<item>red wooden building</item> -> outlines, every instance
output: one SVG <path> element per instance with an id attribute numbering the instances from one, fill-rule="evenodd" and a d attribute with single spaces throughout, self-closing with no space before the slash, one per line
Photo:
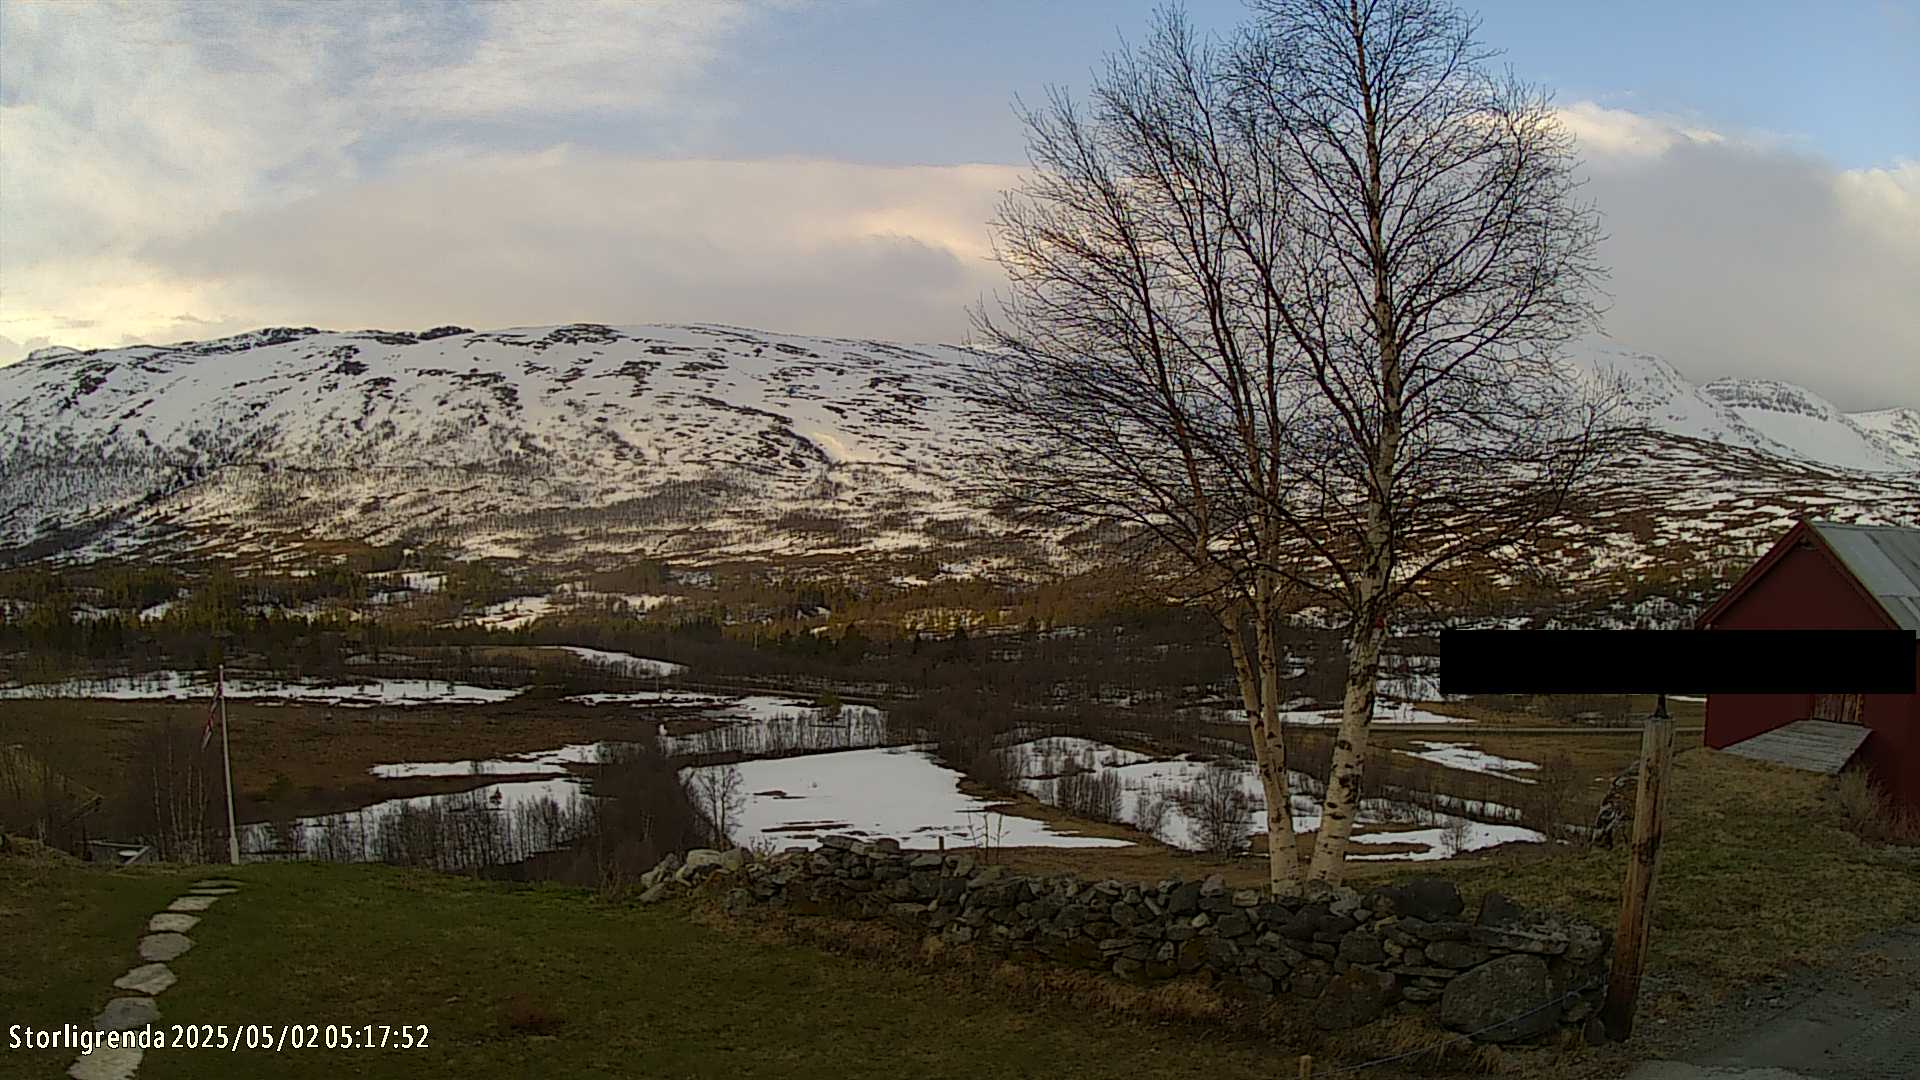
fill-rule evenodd
<path id="1" fill-rule="evenodd" d="M 1800 521 L 1697 621 L 1701 629 L 1900 629 L 1916 634 L 1916 649 L 1920 649 L 1920 529 L 1847 525 Z M 1912 694 L 1816 695 L 1713 694 L 1708 700 L 1705 743 L 1716 750 L 1796 721 L 1812 719 L 1864 725 L 1870 731 L 1858 752 L 1874 779 L 1898 802 L 1920 807 L 1920 684 Z"/>

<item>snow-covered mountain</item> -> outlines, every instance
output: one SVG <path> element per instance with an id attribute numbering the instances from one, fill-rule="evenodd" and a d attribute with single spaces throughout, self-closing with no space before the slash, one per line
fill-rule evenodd
<path id="1" fill-rule="evenodd" d="M 864 565 L 929 554 L 955 572 L 983 571 L 1078 550 L 996 516 L 988 498 L 969 493 L 967 453 L 997 437 L 993 417 L 965 403 L 961 380 L 978 355 L 963 348 L 793 336 L 714 325 L 613 327 L 579 324 L 482 332 L 449 327 L 418 333 L 277 328 L 210 342 L 97 350 L 44 349 L 0 372 L 0 559 L 203 551 L 265 559 L 296 555 L 316 540 L 441 543 L 466 554 L 593 562 L 641 553 L 685 562 L 857 555 Z M 1724 380 L 1696 388 L 1662 359 L 1600 345 L 1582 354 L 1583 370 L 1612 370 L 1628 385 L 1631 408 L 1651 427 L 1622 473 L 1624 499 L 1584 524 L 1585 545 L 1564 555 L 1570 567 L 1637 569 L 1692 549 L 1762 543 L 1796 512 L 1870 521 L 1920 518 L 1920 427 L 1911 409 L 1847 416 L 1807 391 L 1780 383 Z"/>
<path id="2" fill-rule="evenodd" d="M 1884 445 L 1915 461 L 1920 461 L 1920 410 L 1909 408 L 1894 408 L 1849 414 L 1848 419 L 1860 428 L 1875 435 Z"/>
<path id="3" fill-rule="evenodd" d="M 1590 344 L 1576 352 L 1575 361 L 1585 368 L 1616 374 L 1626 390 L 1628 407 L 1657 432 L 1713 442 L 1729 447 L 1759 451 L 1817 465 L 1872 472 L 1920 472 L 1920 415 L 1907 408 L 1847 415 L 1821 397 L 1799 386 L 1771 380 L 1722 378 L 1696 387 L 1661 357 L 1602 344 Z"/>

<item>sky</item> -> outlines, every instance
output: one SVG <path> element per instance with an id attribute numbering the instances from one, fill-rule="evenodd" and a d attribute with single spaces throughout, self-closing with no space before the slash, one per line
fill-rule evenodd
<path id="1" fill-rule="evenodd" d="M 934 342 L 964 339 L 969 310 L 998 286 L 985 222 L 1026 161 L 1013 101 L 1058 85 L 1081 90 L 1104 52 L 1145 31 L 1155 4 L 1144 0 L 734 0 L 458 4 L 0 1 L 0 364 L 52 343 L 82 348 L 205 339 L 275 324 L 345 329 L 712 321 L 787 332 Z M 1920 403 L 1920 0 L 1550 3 L 1493 0 L 1467 5 L 1517 74 L 1550 88 L 1582 151 L 1587 194 L 1606 216 L 1608 337 L 1666 357 L 1694 381 L 1733 376 L 1797 381 L 1849 410 Z M 1187 7 L 1201 29 L 1228 30 L 1245 16 L 1238 0 L 1196 0 Z"/>

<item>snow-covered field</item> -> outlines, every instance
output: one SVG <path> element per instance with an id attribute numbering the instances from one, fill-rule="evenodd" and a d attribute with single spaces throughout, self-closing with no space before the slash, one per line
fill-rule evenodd
<path id="1" fill-rule="evenodd" d="M 457 795 L 431 795 L 385 800 L 355 811 L 298 818 L 280 827 L 272 823 L 258 823 L 240 828 L 242 852 L 259 853 L 279 848 L 283 833 L 299 848 L 311 854 L 331 849 L 358 858 L 377 858 L 381 834 L 405 810 L 426 810 L 437 806 L 461 813 L 500 814 L 513 824 L 516 812 L 535 811 L 548 802 L 562 808 L 585 796 L 579 779 L 569 776 L 556 776 L 552 778 L 503 781 Z M 570 837 L 540 827 L 542 814 L 527 814 L 527 821 L 538 835 L 531 837 L 531 848 L 520 856 L 559 846 Z M 328 834 L 336 838 L 329 845 Z"/>
<path id="2" fill-rule="evenodd" d="M 489 688 L 450 682 L 410 679 L 374 679 L 348 684 L 231 678 L 225 684 L 226 697 L 236 700 L 279 701 L 354 707 L 437 705 L 480 705 L 509 700 L 521 694 L 525 688 Z M 145 675 L 102 679 L 76 679 L 63 682 L 0 687 L 0 698 L 17 699 L 190 700 L 214 697 L 213 672 L 162 671 Z"/>
<path id="3" fill-rule="evenodd" d="M 1064 768 L 1092 774 L 1110 772 L 1118 778 L 1118 820 L 1144 830 L 1153 825 L 1157 840 L 1189 851 L 1206 849 L 1204 814 L 1194 800 L 1211 776 L 1221 779 L 1226 790 L 1237 789 L 1247 811 L 1245 823 L 1248 835 L 1266 834 L 1265 794 L 1256 772 L 1246 761 L 1216 763 L 1191 755 L 1162 760 L 1088 739 L 1053 737 L 1009 746 L 1007 765 L 1015 783 L 1045 803 L 1062 805 L 1060 774 Z M 1491 825 L 1471 820 L 1467 815 L 1509 817 L 1511 809 L 1487 804 L 1464 805 L 1455 800 L 1454 813 L 1441 804 L 1431 810 L 1406 802 L 1370 798 L 1362 803 L 1356 822 L 1361 828 L 1416 825 L 1420 828 L 1358 834 L 1366 836 L 1392 836 L 1398 839 L 1369 839 L 1356 842 L 1426 844 L 1426 849 L 1409 853 L 1367 855 L 1368 859 L 1426 859 L 1447 857 L 1442 844 L 1456 821 L 1465 828 L 1461 853 L 1508 842 L 1544 840 L 1538 832 L 1509 824 Z M 1322 809 L 1309 778 L 1297 772 L 1288 775 L 1294 830 L 1303 834 L 1319 829 Z"/>
<path id="4" fill-rule="evenodd" d="M 989 836 L 994 846 L 1101 847 L 1128 846 L 1129 841 L 1067 835 L 1037 820 L 989 812 L 990 803 L 960 791 L 961 774 L 936 762 L 923 747 L 891 747 L 743 762 L 738 765 L 747 797 L 733 838 L 740 844 L 814 845 L 822 835 L 843 834 L 895 838 L 910 846 L 932 847 L 940 837 L 950 846 L 966 846 Z M 688 769 L 684 775 L 695 779 L 702 769 Z"/>
<path id="5" fill-rule="evenodd" d="M 670 677 L 686 672 L 686 666 L 682 664 L 634 656 L 630 654 L 575 646 L 553 646 L 549 648 L 570 653 L 588 664 L 609 669 L 619 674 L 640 677 Z"/>
<path id="6" fill-rule="evenodd" d="M 1411 757 L 1432 762 L 1451 768 L 1494 775 L 1524 783 L 1534 783 L 1533 779 L 1511 774 L 1540 769 L 1538 763 L 1490 754 L 1467 744 L 1421 741 L 1415 740 L 1410 744 L 1421 749 L 1397 751 Z"/>
<path id="7" fill-rule="evenodd" d="M 450 777 L 492 775 L 569 775 L 568 764 L 590 764 L 599 761 L 606 743 L 570 744 L 550 750 L 496 759 L 443 762 L 417 762 L 374 765 L 369 771 L 371 775 L 380 778 Z"/>

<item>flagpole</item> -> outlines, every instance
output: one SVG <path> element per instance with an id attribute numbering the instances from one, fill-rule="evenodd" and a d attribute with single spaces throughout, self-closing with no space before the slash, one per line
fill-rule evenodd
<path id="1" fill-rule="evenodd" d="M 240 864 L 240 854 L 235 819 L 233 788 L 228 732 L 226 699 L 224 693 L 224 664 L 218 668 L 219 683 L 217 688 L 220 704 L 224 770 L 226 779 L 227 812 L 229 827 L 229 848 L 230 862 L 234 865 Z"/>

